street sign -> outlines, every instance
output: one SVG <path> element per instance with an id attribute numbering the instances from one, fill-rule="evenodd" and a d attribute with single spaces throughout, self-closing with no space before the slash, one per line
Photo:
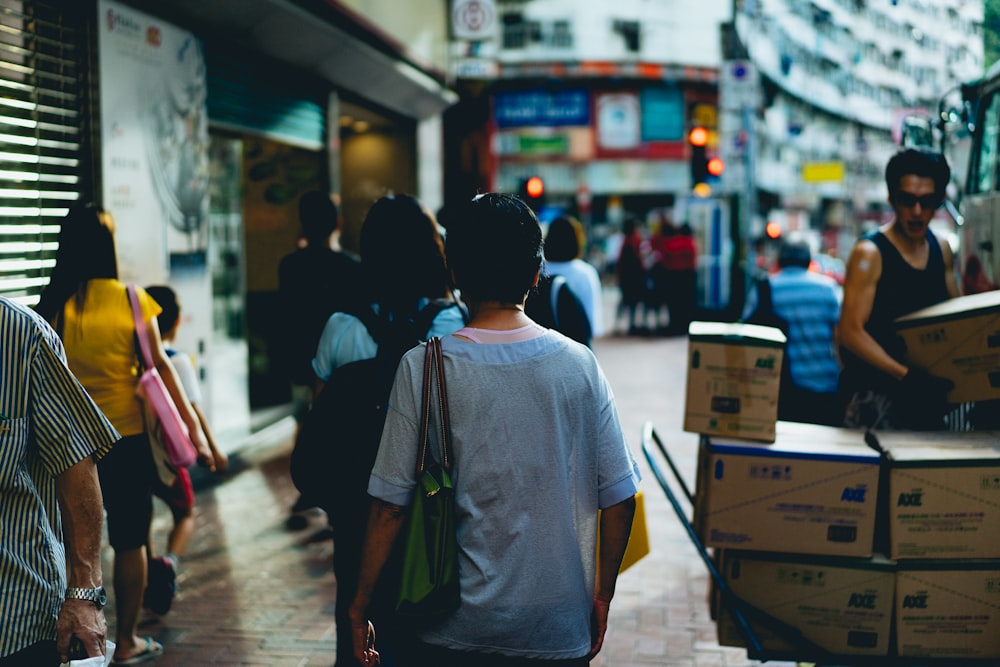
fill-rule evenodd
<path id="1" fill-rule="evenodd" d="M 839 182 L 844 180 L 844 164 L 841 162 L 810 162 L 802 164 L 802 178 L 803 182 L 811 183 L 822 182 Z"/>
<path id="2" fill-rule="evenodd" d="M 454 39 L 477 40 L 494 39 L 497 27 L 495 4 L 493 0 L 454 0 L 452 10 L 452 30 Z"/>
<path id="3" fill-rule="evenodd" d="M 755 108 L 760 105 L 762 97 L 760 78 L 755 65 L 750 60 L 730 60 L 723 63 L 720 69 L 719 86 L 719 104 L 721 108 L 729 110 L 736 110 L 746 107 Z"/>

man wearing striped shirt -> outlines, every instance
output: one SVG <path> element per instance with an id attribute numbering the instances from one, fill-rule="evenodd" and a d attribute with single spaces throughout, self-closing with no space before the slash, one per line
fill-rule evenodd
<path id="1" fill-rule="evenodd" d="M 805 240 L 789 239 L 780 247 L 778 259 L 779 273 L 769 277 L 772 309 L 787 325 L 786 364 L 788 372 L 782 379 L 777 416 L 782 420 L 837 425 L 842 423 L 842 409 L 837 392 L 840 367 L 836 352 L 835 336 L 840 314 L 840 302 L 834 279 L 810 271 L 811 249 Z M 758 307 L 759 295 L 755 289 L 749 294 L 744 312 L 744 320 Z"/>
<path id="2" fill-rule="evenodd" d="M 104 656 L 107 627 L 102 608 L 105 601 L 100 559 L 103 513 L 96 463 L 120 437 L 66 366 L 64 349 L 57 335 L 42 318 L 26 307 L 0 297 L 0 667 L 53 667 L 69 658 L 71 637 L 88 656 Z"/>

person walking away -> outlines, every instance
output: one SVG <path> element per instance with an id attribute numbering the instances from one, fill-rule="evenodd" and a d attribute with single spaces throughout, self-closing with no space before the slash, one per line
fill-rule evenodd
<path id="1" fill-rule="evenodd" d="M 592 339 L 589 320 L 585 309 L 579 298 L 572 290 L 563 276 L 556 275 L 541 277 L 537 286 L 529 293 L 525 306 L 525 312 L 529 318 L 544 327 L 554 329 L 574 340 L 590 347 Z"/>
<path id="2" fill-rule="evenodd" d="M 604 332 L 602 291 L 599 273 L 596 268 L 580 258 L 583 242 L 583 230 L 579 222 L 570 216 L 559 216 L 550 223 L 544 244 L 545 262 L 544 275 L 562 275 L 574 294 L 579 298 L 585 309 L 593 338 L 601 337 Z"/>
<path id="3" fill-rule="evenodd" d="M 4 508 L 0 528 L 0 667 L 54 667 L 70 659 L 70 641 L 75 637 L 87 657 L 105 656 L 107 627 L 103 609 L 105 599 L 100 553 L 103 525 L 102 499 L 96 462 L 106 456 L 120 437 L 67 367 L 62 343 L 48 324 L 34 311 L 0 296 L 0 329 L 5 361 L 0 367 L 0 430 L 4 434 L 0 454 L 0 507 Z"/>
<path id="4" fill-rule="evenodd" d="M 358 257 L 341 249 L 339 245 L 341 222 L 338 207 L 327 194 L 315 190 L 304 193 L 299 202 L 301 237 L 305 245 L 282 259 L 279 265 L 279 302 L 282 313 L 284 338 L 279 351 L 292 386 L 295 419 L 300 424 L 310 406 L 316 380 L 310 364 L 328 317 L 335 312 L 353 312 L 363 304 L 361 267 Z M 289 529 L 303 529 L 309 524 L 304 512 L 316 505 L 314 499 L 299 497 L 293 505 L 288 521 Z"/>
<path id="5" fill-rule="evenodd" d="M 523 310 L 527 293 L 538 280 L 542 262 L 542 234 L 531 208 L 512 195 L 492 193 L 479 196 L 455 212 L 445 241 L 448 264 L 473 316 L 468 326 L 442 339 L 451 426 L 452 478 L 454 482 L 461 600 L 456 611 L 439 623 L 418 631 L 407 664 L 440 666 L 585 665 L 600 651 L 607 627 L 609 608 L 633 517 L 639 474 L 623 434 L 611 389 L 591 350 L 528 319 Z M 379 644 L 369 647 L 369 602 L 414 492 L 424 346 L 405 354 L 396 375 L 378 455 L 367 489 L 374 498 L 368 525 L 358 592 L 350 610 L 355 656 L 365 666 L 377 664 Z M 600 560 L 597 545 L 598 509 L 603 509 L 600 520 Z"/>
<path id="6" fill-rule="evenodd" d="M 615 269 L 620 293 L 620 299 L 617 313 L 620 318 L 623 314 L 627 320 L 626 331 L 630 334 L 639 334 L 645 327 L 645 305 L 649 298 L 648 279 L 646 264 L 649 251 L 646 240 L 642 237 L 636 219 L 630 216 L 624 221 L 622 242 L 615 265 Z"/>
<path id="7" fill-rule="evenodd" d="M 667 288 L 665 295 L 670 318 L 666 331 L 667 335 L 686 335 L 690 324 L 694 318 L 696 299 L 696 276 L 698 249 L 691 227 L 683 223 L 675 234 L 669 235 L 664 239 L 662 261 Z"/>
<path id="8" fill-rule="evenodd" d="M 183 468 L 173 471 L 169 485 L 159 476 L 154 482 L 153 494 L 165 502 L 171 511 L 173 524 L 167 538 L 166 553 L 155 557 L 151 538 L 147 546 L 148 576 L 143 606 L 160 615 L 168 613 L 176 592 L 176 577 L 180 562 L 194 533 L 194 492 L 189 470 Z M 181 321 L 181 307 L 175 291 L 169 285 L 152 285 L 146 287 L 146 292 L 162 308 L 157 320 L 165 351 L 202 428 L 212 454 L 216 473 L 224 473 L 228 466 L 228 456 L 220 450 L 201 407 L 202 401 L 201 387 L 191 356 L 174 348 L 174 343 Z"/>
<path id="9" fill-rule="evenodd" d="M 649 241 L 651 254 L 648 271 L 650 288 L 647 302 L 648 310 L 653 311 L 655 332 L 664 334 L 668 333 L 670 323 L 675 319 L 676 315 L 669 311 L 670 297 L 671 292 L 674 288 L 670 281 L 671 275 L 667 270 L 666 259 L 668 251 L 667 244 L 670 239 L 677 235 L 678 231 L 670 217 L 665 212 L 658 212 L 659 221 L 656 225 Z"/>
<path id="10" fill-rule="evenodd" d="M 88 205 L 71 208 L 61 224 L 55 267 L 36 309 L 61 335 L 70 369 L 124 439 L 97 463 L 107 520 L 109 540 L 114 553 L 113 584 L 117 622 L 114 664 L 133 664 L 160 656 L 164 648 L 151 638 L 140 638 L 137 632 L 147 574 L 146 550 L 152 514 L 152 488 L 156 474 L 140 401 L 135 396 L 139 377 L 134 320 L 125 283 L 119 281 L 114 238 L 114 223 L 110 213 Z M 195 446 L 200 464 L 210 468 L 215 464 L 199 422 L 164 351 L 155 317 L 161 310 L 142 288 L 135 288 L 146 325 L 154 365 L 162 377 Z"/>
<path id="11" fill-rule="evenodd" d="M 424 337 L 447 335 L 465 325 L 465 313 L 452 295 L 450 276 L 445 261 L 443 243 L 433 216 L 418 200 L 406 194 L 384 196 L 374 203 L 365 218 L 361 231 L 361 263 L 369 306 L 361 313 L 338 312 L 330 316 L 323 330 L 312 365 L 317 378 L 318 392 L 324 390 L 325 382 L 335 383 L 338 370 L 357 361 L 373 359 L 396 344 L 390 340 L 376 341 L 375 334 L 384 333 L 383 338 L 393 338 L 394 324 L 421 320 L 425 311 L 433 314 L 429 330 L 420 332 Z M 370 500 L 365 490 L 382 425 L 372 428 L 367 424 L 338 424 L 338 431 L 330 435 L 331 456 L 342 466 L 351 465 L 356 477 L 348 489 L 340 488 L 332 519 L 334 535 L 334 570 L 337 581 L 336 617 L 337 629 L 337 667 L 350 667 L 357 664 L 352 648 L 348 609 L 353 598 L 361 565 L 361 551 Z M 390 385 L 398 358 L 385 360 L 391 367 L 377 371 L 386 374 L 386 386 Z M 392 657 L 387 651 L 383 665 L 391 665 Z M 392 629 L 387 628 L 383 638 L 391 639 Z M 359 431 L 365 434 L 349 437 Z"/>
<path id="12" fill-rule="evenodd" d="M 894 218 L 874 233 L 858 241 L 848 258 L 839 330 L 843 368 L 839 384 L 847 405 L 844 421 L 845 426 L 926 430 L 943 428 L 950 383 L 904 363 L 902 342 L 893 331 L 895 318 L 958 296 L 951 248 L 930 229 L 930 221 L 943 200 L 951 170 L 941 153 L 910 148 L 895 154 L 888 162 L 884 174 Z"/>
<path id="13" fill-rule="evenodd" d="M 835 336 L 840 314 L 840 305 L 833 279 L 810 271 L 811 247 L 803 240 L 790 239 L 782 244 L 778 256 L 779 272 L 772 276 L 760 279 L 768 284 L 749 293 L 744 312 L 744 320 L 750 319 L 761 304 L 760 289 L 770 289 L 771 307 L 776 315 L 784 321 L 787 342 L 784 363 L 788 372 L 783 372 L 778 403 L 778 418 L 785 421 L 796 421 L 838 426 L 842 423 L 843 409 L 838 397 L 839 361 L 836 356 Z"/>

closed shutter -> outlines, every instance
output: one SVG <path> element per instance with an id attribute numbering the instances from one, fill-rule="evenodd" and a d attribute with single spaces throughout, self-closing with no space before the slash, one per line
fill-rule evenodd
<path id="1" fill-rule="evenodd" d="M 88 97 L 83 86 L 86 63 L 85 31 L 79 13 L 50 2 L 0 0 L 0 294 L 29 305 L 36 304 L 54 265 L 60 219 L 89 186 L 83 179 L 84 128 Z"/>

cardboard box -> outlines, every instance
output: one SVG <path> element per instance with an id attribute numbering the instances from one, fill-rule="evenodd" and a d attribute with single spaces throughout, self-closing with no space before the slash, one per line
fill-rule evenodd
<path id="1" fill-rule="evenodd" d="M 797 634 L 821 650 L 837 655 L 886 656 L 890 650 L 896 574 L 893 562 L 883 559 L 855 559 L 732 551 L 722 553 L 722 573 L 728 587 L 737 597 L 789 626 L 792 632 L 774 628 L 748 614 L 744 614 L 767 659 L 807 659 L 815 656 L 807 646 L 797 645 L 790 639 Z M 718 641 L 720 645 L 748 647 L 728 604 L 719 604 Z"/>
<path id="2" fill-rule="evenodd" d="M 778 329 L 747 324 L 710 322 L 693 322 L 689 328 L 689 356 L 684 431 L 748 438 L 769 442 L 773 441 L 785 340 L 784 334 Z"/>
<path id="3" fill-rule="evenodd" d="M 944 558 L 1000 558 L 1000 432 L 903 432 L 875 433 L 878 444 L 885 451 L 888 468 L 888 487 L 889 555 L 895 559 Z"/>
<path id="4" fill-rule="evenodd" d="M 765 444 L 719 436 L 702 436 L 699 451 L 694 512 L 694 526 L 704 544 L 710 547 L 861 557 L 872 556 L 880 469 L 880 455 L 866 445 L 860 431 L 778 421 L 776 443 Z"/>
<path id="5" fill-rule="evenodd" d="M 905 361 L 927 370 L 930 374 L 951 380 L 956 385 L 948 396 L 949 402 L 958 403 L 1000 398 L 1000 290 L 952 299 L 896 319 L 897 332 L 906 346 Z"/>
<path id="6" fill-rule="evenodd" d="M 1000 660 L 1000 561 L 913 561 L 908 564 L 900 563 L 897 571 L 895 617 L 896 651 L 901 656 L 946 659 Z"/>

